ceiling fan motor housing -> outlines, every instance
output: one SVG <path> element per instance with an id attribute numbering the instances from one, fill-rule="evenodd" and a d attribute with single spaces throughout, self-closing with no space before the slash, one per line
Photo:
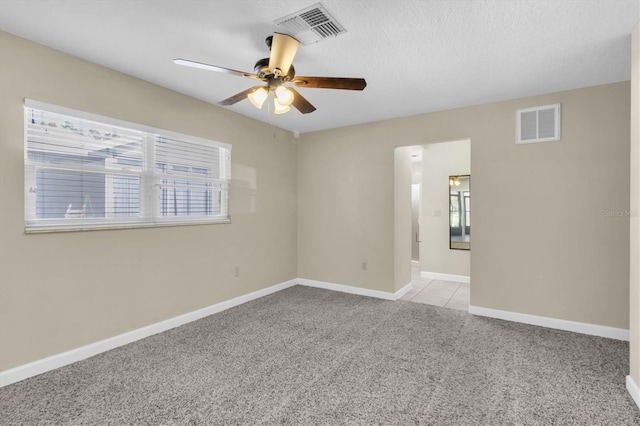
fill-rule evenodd
<path id="1" fill-rule="evenodd" d="M 265 58 L 258 60 L 255 64 L 254 69 L 254 73 L 260 77 L 269 79 L 280 80 L 283 82 L 291 81 L 295 76 L 295 70 L 293 65 L 290 66 L 289 72 L 285 75 L 280 75 L 276 77 L 273 71 L 269 69 L 269 58 Z"/>

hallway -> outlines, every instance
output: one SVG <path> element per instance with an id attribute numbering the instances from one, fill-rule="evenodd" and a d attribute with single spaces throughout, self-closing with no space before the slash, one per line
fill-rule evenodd
<path id="1" fill-rule="evenodd" d="M 470 283 L 460 283 L 422 278 L 420 275 L 420 269 L 417 262 L 412 262 L 412 289 L 399 300 L 408 301 L 467 311 L 469 305 Z"/>

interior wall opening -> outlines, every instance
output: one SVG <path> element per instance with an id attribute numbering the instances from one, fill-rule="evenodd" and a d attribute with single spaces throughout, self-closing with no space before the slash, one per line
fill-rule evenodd
<path id="1" fill-rule="evenodd" d="M 399 257 L 403 251 L 396 251 L 396 262 L 411 266 L 411 288 L 401 299 L 409 301 L 468 311 L 470 292 L 470 261 L 472 240 L 471 225 L 472 215 L 471 204 L 472 184 L 470 139 L 462 140 L 431 143 L 400 148 L 410 153 L 410 161 L 399 162 L 396 152 L 396 167 L 407 170 L 396 170 L 396 175 L 410 176 L 410 188 L 401 189 L 403 196 L 410 196 L 410 203 L 399 201 L 402 197 L 396 196 L 396 221 L 411 221 L 410 235 L 396 235 L 396 241 L 411 240 L 410 257 Z M 408 231 L 408 227 L 396 226 L 396 233 Z M 464 244 L 460 245 L 461 231 Z"/>

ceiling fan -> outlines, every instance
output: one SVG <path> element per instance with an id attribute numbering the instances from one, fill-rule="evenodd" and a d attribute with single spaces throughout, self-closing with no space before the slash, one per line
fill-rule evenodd
<path id="1" fill-rule="evenodd" d="M 292 87 L 285 87 L 285 84 L 292 84 L 297 87 L 304 88 L 317 88 L 351 90 L 363 90 L 366 86 L 366 81 L 362 78 L 319 77 L 301 76 L 296 76 L 292 62 L 299 46 L 299 41 L 289 35 L 275 32 L 272 36 L 266 37 L 266 43 L 271 52 L 270 57 L 261 59 L 256 62 L 253 73 L 240 71 L 179 58 L 173 60 L 176 64 L 239 76 L 261 81 L 267 84 L 252 87 L 219 102 L 220 105 L 232 105 L 246 98 L 250 100 L 254 106 L 260 109 L 269 96 L 269 92 L 274 92 L 274 99 L 275 113 L 280 114 L 288 112 L 291 104 L 303 114 L 314 112 L 316 108 Z"/>

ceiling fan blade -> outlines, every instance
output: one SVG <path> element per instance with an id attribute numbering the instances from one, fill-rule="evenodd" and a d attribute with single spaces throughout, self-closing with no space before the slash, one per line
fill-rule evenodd
<path id="1" fill-rule="evenodd" d="M 262 86 L 255 86 L 248 89 L 238 93 L 226 99 L 219 102 L 217 103 L 220 105 L 229 106 L 227 105 L 232 105 L 244 99 L 248 99 L 247 98 L 248 95 L 256 90 Z"/>
<path id="2" fill-rule="evenodd" d="M 196 68 L 212 71 L 219 72 L 232 75 L 245 77 L 262 80 L 258 75 L 251 73 L 235 70 L 217 66 L 199 62 L 178 58 L 177 58 L 172 61 L 176 64 Z"/>
<path id="3" fill-rule="evenodd" d="M 362 78 L 350 78 L 328 77 L 318 77 L 296 76 L 291 82 L 298 87 L 309 88 L 324 88 L 331 89 L 354 90 L 363 90 L 366 86 L 366 81 Z"/>
<path id="4" fill-rule="evenodd" d="M 288 88 L 288 90 L 292 91 L 294 95 L 292 105 L 297 109 L 303 114 L 311 113 L 317 109 L 296 90 L 292 88 Z"/>
<path id="5" fill-rule="evenodd" d="M 269 60 L 269 69 L 275 74 L 277 69 L 279 69 L 282 76 L 286 76 L 288 73 L 299 45 L 299 41 L 289 35 L 278 33 L 274 33 L 272 38 L 271 47 L 271 52 Z"/>

